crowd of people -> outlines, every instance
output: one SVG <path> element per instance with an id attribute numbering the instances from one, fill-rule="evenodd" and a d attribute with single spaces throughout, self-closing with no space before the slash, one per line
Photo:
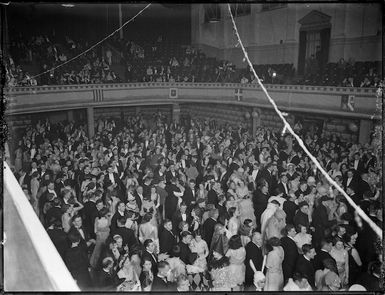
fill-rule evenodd
<path id="1" fill-rule="evenodd" d="M 29 38 L 23 37 L 20 33 L 10 46 L 10 55 L 6 55 L 5 61 L 6 83 L 7 87 L 26 86 L 84 84 L 111 83 L 116 83 L 121 81 L 111 69 L 111 61 L 106 53 L 99 47 L 79 57 L 75 62 L 71 62 L 55 69 L 59 65 L 64 63 L 81 53 L 90 47 L 87 41 L 81 40 L 74 40 L 67 36 L 62 40 L 58 40 L 53 36 L 49 37 L 45 35 L 32 36 Z M 34 66 L 38 68 L 38 73 L 31 74 L 20 65 L 22 64 Z M 34 75 L 44 73 L 45 74 L 34 77 Z"/>
<path id="2" fill-rule="evenodd" d="M 258 82 L 248 67 L 244 69 L 237 68 L 229 61 L 207 57 L 202 51 L 191 46 L 171 45 L 167 37 L 159 36 L 153 40 L 142 41 L 144 45 L 115 35 L 101 47 L 95 48 L 77 60 L 55 70 L 50 70 L 89 48 L 90 44 L 84 40 L 74 40 L 67 36 L 62 40 L 56 41 L 57 38 L 45 36 L 33 36 L 28 39 L 18 34 L 10 45 L 10 54 L 5 59 L 7 85 L 11 87 L 20 86 L 87 84 L 131 82 L 201 82 L 240 83 L 245 84 Z M 321 65 L 319 60 L 313 55 L 306 61 L 304 77 L 297 77 L 292 64 L 284 64 L 254 65 L 255 70 L 263 82 L 270 84 L 290 84 L 323 85 L 349 87 L 378 87 L 380 82 L 380 76 L 374 63 L 355 62 L 352 58 L 347 62 L 342 58 L 336 63 Z M 120 64 L 125 66 L 124 76 L 120 77 L 111 69 L 112 63 L 112 55 L 119 55 Z M 39 73 L 48 72 L 36 78 L 21 67 L 21 63 L 34 63 L 39 65 Z"/>
<path id="3" fill-rule="evenodd" d="M 123 120 L 101 119 L 96 122 L 95 136 L 89 137 L 84 124 L 71 122 L 51 123 L 44 119 L 26 128 L 11 154 L 14 174 L 76 282 L 82 290 L 155 291 L 299 291 L 380 290 L 380 270 L 382 258 L 381 242 L 371 228 L 337 190 L 332 187 L 289 134 L 263 127 L 253 134 L 246 128 L 215 124 L 207 120 L 189 120 L 179 124 L 160 114 L 154 120 L 147 120 L 140 115 Z M 378 226 L 382 227 L 381 157 L 373 146 L 341 141 L 336 135 L 327 137 L 322 134 L 300 133 L 305 144 L 330 175 Z"/>

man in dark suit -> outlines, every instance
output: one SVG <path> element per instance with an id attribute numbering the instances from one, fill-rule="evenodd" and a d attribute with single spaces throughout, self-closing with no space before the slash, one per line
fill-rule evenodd
<path id="1" fill-rule="evenodd" d="M 325 238 L 325 230 L 331 228 L 335 223 L 336 225 L 336 220 L 331 220 L 329 221 L 326 207 L 328 203 L 331 199 L 326 195 L 320 197 L 319 202 L 320 200 L 320 204 L 315 208 L 313 212 L 312 219 L 313 226 L 315 229 L 315 231 L 313 235 L 313 241 L 316 248 L 319 249 L 321 241 L 321 240 Z"/>
<path id="2" fill-rule="evenodd" d="M 95 219 L 98 217 L 98 213 L 99 213 L 96 207 L 96 195 L 93 193 L 89 193 L 91 194 L 88 194 L 89 199 L 84 204 L 84 208 L 82 209 L 83 213 L 84 226 L 85 228 L 90 234 L 92 238 L 96 238 L 94 230 Z"/>
<path id="3" fill-rule="evenodd" d="M 167 185 L 166 188 L 168 195 L 165 201 L 165 216 L 166 218 L 171 220 L 173 215 L 176 211 L 178 203 L 179 197 L 183 197 L 183 193 L 180 190 L 176 184 L 177 184 L 177 180 L 176 178 L 172 178 L 171 180 L 171 184 Z"/>
<path id="4" fill-rule="evenodd" d="M 78 231 L 70 231 L 68 234 L 68 238 L 70 242 L 70 247 L 66 253 L 65 258 L 65 263 L 68 269 L 82 291 L 87 290 L 91 287 L 91 280 L 88 268 L 89 263 L 86 249 L 80 245 L 82 238 Z"/>
<path id="5" fill-rule="evenodd" d="M 45 219 L 46 221 L 46 225 L 48 225 L 49 221 L 53 219 L 60 220 L 61 220 L 62 216 L 61 201 L 59 198 L 55 198 L 52 202 L 53 207 L 52 207 L 47 211 Z"/>
<path id="6" fill-rule="evenodd" d="M 169 280 L 170 271 L 171 269 L 169 263 L 165 261 L 160 261 L 157 267 L 159 270 L 159 274 L 158 272 L 156 276 L 154 273 L 154 278 L 151 291 L 165 291 L 169 292 L 176 291 L 176 287 L 175 284 L 171 283 Z"/>
<path id="7" fill-rule="evenodd" d="M 172 223 L 170 220 L 166 219 L 163 224 L 163 228 L 161 232 L 160 233 L 159 239 L 160 249 L 160 253 L 164 253 L 171 254 L 172 248 L 177 244 L 177 240 L 175 235 L 172 231 Z"/>
<path id="8" fill-rule="evenodd" d="M 181 240 L 178 244 L 180 251 L 179 258 L 187 265 L 191 265 L 194 263 L 195 259 L 193 259 L 192 251 L 190 249 L 189 245 L 192 239 L 192 236 L 190 232 L 186 231 L 185 231 L 181 233 Z"/>
<path id="9" fill-rule="evenodd" d="M 353 169 L 351 169 L 347 171 L 346 177 L 343 177 L 342 184 L 345 190 L 349 187 L 349 186 L 353 188 L 356 193 L 358 192 L 359 184 L 359 180 Z"/>
<path id="10" fill-rule="evenodd" d="M 179 235 L 180 231 L 179 226 L 180 222 L 184 221 L 190 224 L 191 220 L 190 216 L 187 211 L 187 206 L 183 201 L 180 205 L 180 207 L 173 215 L 172 220 L 173 230 L 174 234 Z"/>
<path id="11" fill-rule="evenodd" d="M 288 178 L 286 174 L 287 173 L 281 173 L 281 177 L 280 181 L 277 186 L 279 188 L 280 188 L 283 193 L 283 197 L 287 197 L 289 193 L 289 189 Z"/>
<path id="12" fill-rule="evenodd" d="M 299 272 L 301 274 L 306 275 L 309 283 L 314 290 L 315 286 L 315 272 L 312 259 L 313 260 L 316 254 L 314 247 L 309 244 L 304 244 L 302 247 L 303 255 L 299 256 L 296 263 L 295 272 Z"/>
<path id="13" fill-rule="evenodd" d="M 98 271 L 95 273 L 94 282 L 95 287 L 97 287 L 97 290 L 110 291 L 114 291 L 115 284 L 114 275 L 112 272 L 113 267 L 114 263 L 113 259 L 111 257 L 107 257 L 103 259 L 102 264 L 102 269 Z"/>
<path id="14" fill-rule="evenodd" d="M 145 249 L 143 252 L 142 257 L 142 262 L 145 258 L 148 259 L 152 262 L 152 271 L 155 277 L 157 275 L 158 271 L 158 259 L 156 255 L 154 254 L 155 248 L 156 247 L 154 243 L 151 239 L 148 239 L 144 241 L 143 245 Z"/>
<path id="15" fill-rule="evenodd" d="M 165 174 L 166 184 L 171 184 L 173 178 L 177 178 L 177 173 L 175 169 L 175 164 L 172 162 L 170 162 L 168 171 Z"/>
<path id="16" fill-rule="evenodd" d="M 351 164 L 351 168 L 357 171 L 358 175 L 362 174 L 365 170 L 365 165 L 363 161 L 360 156 L 360 153 L 358 152 L 357 151 L 354 155 L 354 159 Z"/>
<path id="17" fill-rule="evenodd" d="M 210 248 L 211 243 L 213 234 L 214 232 L 215 225 L 217 224 L 217 221 L 219 214 L 217 209 L 213 209 L 209 211 L 209 218 L 203 223 L 202 230 L 202 238 L 206 241 L 209 248 Z"/>
<path id="18" fill-rule="evenodd" d="M 273 193 L 275 188 L 277 184 L 275 178 L 274 174 L 273 176 L 273 171 L 277 168 L 275 163 L 271 162 L 267 164 L 264 169 L 261 170 L 261 179 L 263 179 L 267 182 L 268 186 L 268 190 L 270 193 L 271 194 Z"/>
<path id="19" fill-rule="evenodd" d="M 299 225 L 305 226 L 309 231 L 310 225 L 310 223 L 308 215 L 309 207 L 308 203 L 305 201 L 298 203 L 298 205 L 299 209 L 295 215 L 293 219 L 293 221 L 295 228 L 299 229 Z"/>
<path id="20" fill-rule="evenodd" d="M 261 227 L 261 223 L 260 225 L 261 220 L 261 216 L 264 211 L 267 207 L 269 197 L 268 194 L 268 185 L 266 182 L 262 181 L 259 185 L 259 186 L 253 195 L 252 199 L 254 207 L 254 213 L 256 218 L 257 228 L 260 229 Z"/>
<path id="21" fill-rule="evenodd" d="M 126 217 L 119 217 L 117 220 L 117 228 L 115 228 L 112 232 L 111 230 L 110 236 L 112 237 L 115 235 L 120 235 L 122 238 L 123 242 L 123 246 L 127 245 L 130 250 L 131 251 L 138 243 L 138 242 L 135 236 L 135 232 L 131 229 L 125 227 L 126 219 Z"/>
<path id="22" fill-rule="evenodd" d="M 371 188 L 368 182 L 368 174 L 366 173 L 362 173 L 359 181 L 358 192 L 357 192 L 359 197 L 362 197 L 364 193 L 368 191 L 371 192 Z"/>
<path id="23" fill-rule="evenodd" d="M 48 227 L 47 232 L 52 241 L 61 257 L 65 260 L 65 254 L 69 247 L 68 246 L 67 234 L 63 231 L 61 219 L 57 219 L 53 218 L 52 219 L 48 221 Z"/>
<path id="24" fill-rule="evenodd" d="M 296 265 L 296 264 L 298 257 L 298 251 L 296 243 L 294 240 L 295 234 L 296 236 L 296 231 L 294 226 L 290 224 L 286 225 L 286 226 L 284 230 L 285 236 L 281 238 L 281 246 L 283 247 L 284 253 L 284 259 L 282 263 L 282 266 L 284 278 L 284 282 L 286 285 L 287 280 L 293 276 Z"/>
<path id="25" fill-rule="evenodd" d="M 215 181 L 211 189 L 208 191 L 207 204 L 212 204 L 216 207 L 218 203 L 218 191 L 220 187 L 220 184 L 216 182 Z"/>
<path id="26" fill-rule="evenodd" d="M 262 247 L 263 243 L 262 237 L 260 233 L 256 231 L 255 231 L 252 236 L 252 240 L 245 246 L 246 253 L 246 257 L 244 262 L 246 266 L 245 279 L 245 287 L 248 289 L 253 287 L 255 291 L 255 288 L 253 284 L 254 275 L 254 271 L 252 269 L 250 265 L 250 261 L 252 261 L 257 271 L 260 271 L 262 267 L 263 261 Z"/>
<path id="27" fill-rule="evenodd" d="M 194 179 L 190 179 L 188 183 L 188 186 L 185 187 L 185 190 L 182 198 L 185 203 L 187 206 L 189 213 L 191 209 L 191 206 L 195 205 L 196 200 L 195 189 L 195 184 L 196 184 Z"/>
<path id="28" fill-rule="evenodd" d="M 72 226 L 69 231 L 69 235 L 71 233 L 77 233 L 79 234 L 81 238 L 79 244 L 79 248 L 81 248 L 87 253 L 92 252 L 93 248 L 95 244 L 95 239 L 92 239 L 88 231 L 83 227 L 83 223 L 82 219 L 80 215 L 77 215 L 73 217 Z"/>
<path id="29" fill-rule="evenodd" d="M 291 196 L 288 196 L 286 201 L 283 204 L 282 208 L 286 214 L 286 223 L 289 224 L 294 224 L 294 217 L 298 208 L 298 206 L 295 202 L 295 198 Z"/>
<path id="30" fill-rule="evenodd" d="M 338 274 L 338 271 L 335 259 L 330 255 L 330 251 L 332 250 L 332 243 L 329 239 L 325 239 L 321 241 L 321 247 L 320 251 L 318 251 L 314 259 L 313 266 L 314 264 L 314 270 L 316 271 L 320 269 L 324 269 L 324 266 L 323 261 L 326 259 L 331 259 L 333 262 L 334 272 Z"/>

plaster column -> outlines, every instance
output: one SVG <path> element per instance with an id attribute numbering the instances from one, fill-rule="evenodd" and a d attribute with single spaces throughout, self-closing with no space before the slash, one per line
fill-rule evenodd
<path id="1" fill-rule="evenodd" d="M 172 107 L 172 121 L 178 123 L 180 122 L 180 114 L 181 110 L 180 109 L 180 105 L 178 104 L 173 104 Z"/>
<path id="2" fill-rule="evenodd" d="M 361 119 L 363 120 L 360 120 L 359 135 L 359 143 L 362 144 L 369 143 L 371 131 L 373 126 L 372 122 L 373 121 Z"/>
<path id="3" fill-rule="evenodd" d="M 87 110 L 87 119 L 88 133 L 88 137 L 91 138 L 94 136 L 95 130 L 94 113 L 94 108 L 92 107 L 88 107 Z"/>
<path id="4" fill-rule="evenodd" d="M 67 115 L 67 120 L 70 121 L 74 121 L 74 115 L 73 110 L 68 110 Z"/>

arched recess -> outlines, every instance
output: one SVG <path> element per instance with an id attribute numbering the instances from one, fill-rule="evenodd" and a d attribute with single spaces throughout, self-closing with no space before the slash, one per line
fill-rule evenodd
<path id="1" fill-rule="evenodd" d="M 313 53 L 320 66 L 321 72 L 323 67 L 328 62 L 330 41 L 331 23 L 331 16 L 325 14 L 319 11 L 313 10 L 298 21 L 301 25 L 299 32 L 299 46 L 298 69 L 298 74 L 302 75 L 305 71 L 306 60 L 311 57 Z"/>

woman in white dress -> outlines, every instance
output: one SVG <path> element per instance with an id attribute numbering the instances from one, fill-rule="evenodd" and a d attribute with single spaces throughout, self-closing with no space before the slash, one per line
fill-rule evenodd
<path id="1" fill-rule="evenodd" d="M 337 265 L 338 273 L 341 281 L 342 287 L 346 287 L 348 285 L 349 279 L 349 255 L 347 251 L 348 250 L 345 250 L 343 241 L 339 238 L 337 236 L 333 242 L 333 246 L 331 251 L 330 254 L 335 260 Z"/>
<path id="2" fill-rule="evenodd" d="M 96 236 L 96 240 L 95 247 L 91 256 L 90 261 L 90 265 L 95 269 L 98 267 L 99 263 L 100 256 L 105 244 L 105 242 L 108 237 L 110 232 L 110 228 L 109 211 L 107 208 L 102 208 L 99 213 L 99 217 L 95 219 L 94 229 Z"/>
<path id="3" fill-rule="evenodd" d="M 225 256 L 229 258 L 230 266 L 230 275 L 231 273 L 230 279 L 232 290 L 237 291 L 241 291 L 245 278 L 245 272 L 246 268 L 244 262 L 246 255 L 246 251 L 242 244 L 241 240 L 239 235 L 235 235 L 230 238 L 229 243 L 229 248 Z"/>
<path id="4" fill-rule="evenodd" d="M 197 253 L 198 256 L 194 263 L 195 266 L 200 267 L 204 272 L 207 268 L 207 256 L 209 255 L 209 251 L 208 246 L 205 240 L 203 240 L 201 234 L 199 230 L 198 230 L 194 233 L 195 237 L 189 245 L 191 252 L 196 253 Z"/>
<path id="5" fill-rule="evenodd" d="M 293 239 L 296 243 L 298 250 L 299 254 L 303 254 L 302 250 L 302 246 L 305 244 L 311 244 L 312 238 L 312 236 L 311 235 L 307 233 L 307 227 L 303 225 L 299 224 L 298 227 L 297 232 L 298 232 Z"/>
<path id="6" fill-rule="evenodd" d="M 273 237 L 268 240 L 268 244 L 272 249 L 267 255 L 266 266 L 267 270 L 266 275 L 266 283 L 264 291 L 281 291 L 283 287 L 284 280 L 283 279 L 283 275 L 282 264 L 284 257 L 284 251 L 281 245 L 279 237 Z"/>
<path id="7" fill-rule="evenodd" d="M 239 210 L 235 207 L 231 207 L 228 211 L 230 218 L 227 226 L 228 230 L 227 235 L 228 239 L 229 239 L 233 236 L 238 234 L 239 226 L 240 228 L 239 214 Z"/>
<path id="8" fill-rule="evenodd" d="M 139 239 L 142 244 L 143 244 L 145 240 L 149 239 L 153 240 L 155 245 L 156 245 L 154 253 L 158 254 L 159 252 L 159 246 L 158 231 L 157 226 L 154 226 L 152 222 L 151 223 L 153 217 L 152 214 L 148 213 L 146 214 L 145 214 L 142 220 L 142 222 L 139 226 Z"/>

